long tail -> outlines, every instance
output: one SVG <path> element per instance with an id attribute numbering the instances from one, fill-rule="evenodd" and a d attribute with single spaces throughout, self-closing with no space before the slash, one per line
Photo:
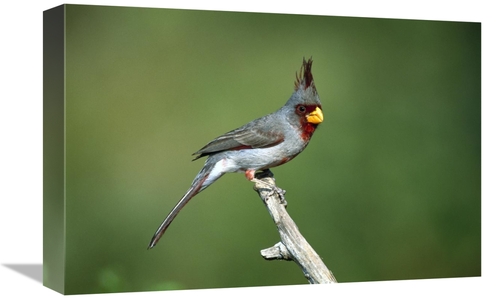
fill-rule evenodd
<path id="1" fill-rule="evenodd" d="M 157 243 L 171 223 L 183 207 L 196 195 L 210 185 L 224 173 L 215 173 L 212 171 L 215 165 L 214 163 L 207 162 L 202 169 L 195 178 L 191 186 L 183 197 L 179 201 L 174 207 L 161 224 L 155 233 L 150 242 L 148 248 L 149 249 L 153 248 Z"/>

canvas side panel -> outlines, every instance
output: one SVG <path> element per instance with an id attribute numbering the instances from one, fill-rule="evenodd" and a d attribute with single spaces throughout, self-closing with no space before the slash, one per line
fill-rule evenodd
<path id="1" fill-rule="evenodd" d="M 64 294 L 65 249 L 65 198 L 64 185 L 65 181 L 64 144 L 65 140 L 64 119 L 65 107 L 64 103 L 65 97 L 65 62 L 64 55 L 65 31 L 64 4 L 43 12 L 43 285 Z"/>

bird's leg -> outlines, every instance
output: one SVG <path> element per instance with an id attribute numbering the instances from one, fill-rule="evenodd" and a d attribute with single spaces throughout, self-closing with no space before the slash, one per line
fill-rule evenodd
<path id="1" fill-rule="evenodd" d="M 286 190 L 284 190 L 280 188 L 275 185 L 270 184 L 265 181 L 264 181 L 259 178 L 267 177 L 271 177 L 274 181 L 274 177 L 272 173 L 269 169 L 266 169 L 261 172 L 256 174 L 255 175 L 255 171 L 249 171 L 245 172 L 246 177 L 251 181 L 255 183 L 255 182 L 259 182 L 269 187 L 273 192 L 277 194 L 280 200 L 280 203 L 284 205 L 285 206 L 287 206 L 287 201 L 286 203 L 285 196 Z"/>

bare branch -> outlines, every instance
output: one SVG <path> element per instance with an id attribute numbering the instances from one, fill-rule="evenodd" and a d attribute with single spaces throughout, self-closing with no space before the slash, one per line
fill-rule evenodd
<path id="1" fill-rule="evenodd" d="M 319 256 L 300 233 L 298 228 L 287 212 L 286 209 L 286 202 L 284 196 L 284 192 L 275 185 L 273 174 L 269 170 L 258 174 L 254 188 L 259 194 L 267 208 L 277 228 L 280 235 L 281 241 L 272 247 L 262 250 L 261 254 L 265 259 L 270 260 L 278 259 L 281 260 L 293 260 L 300 266 L 305 276 L 311 284 L 326 283 L 334 283 L 336 280 L 332 273 L 325 265 Z"/>

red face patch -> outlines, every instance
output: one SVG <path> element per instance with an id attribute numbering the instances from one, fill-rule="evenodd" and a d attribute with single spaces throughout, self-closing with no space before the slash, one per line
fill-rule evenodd
<path id="1" fill-rule="evenodd" d="M 300 122 L 302 131 L 301 136 L 301 138 L 305 141 L 309 141 L 312 135 L 317 127 L 317 124 L 308 123 L 305 116 L 310 113 L 316 110 L 318 106 L 321 110 L 321 105 L 303 105 L 299 104 L 295 106 L 295 110 L 296 114 L 300 116 Z"/>

